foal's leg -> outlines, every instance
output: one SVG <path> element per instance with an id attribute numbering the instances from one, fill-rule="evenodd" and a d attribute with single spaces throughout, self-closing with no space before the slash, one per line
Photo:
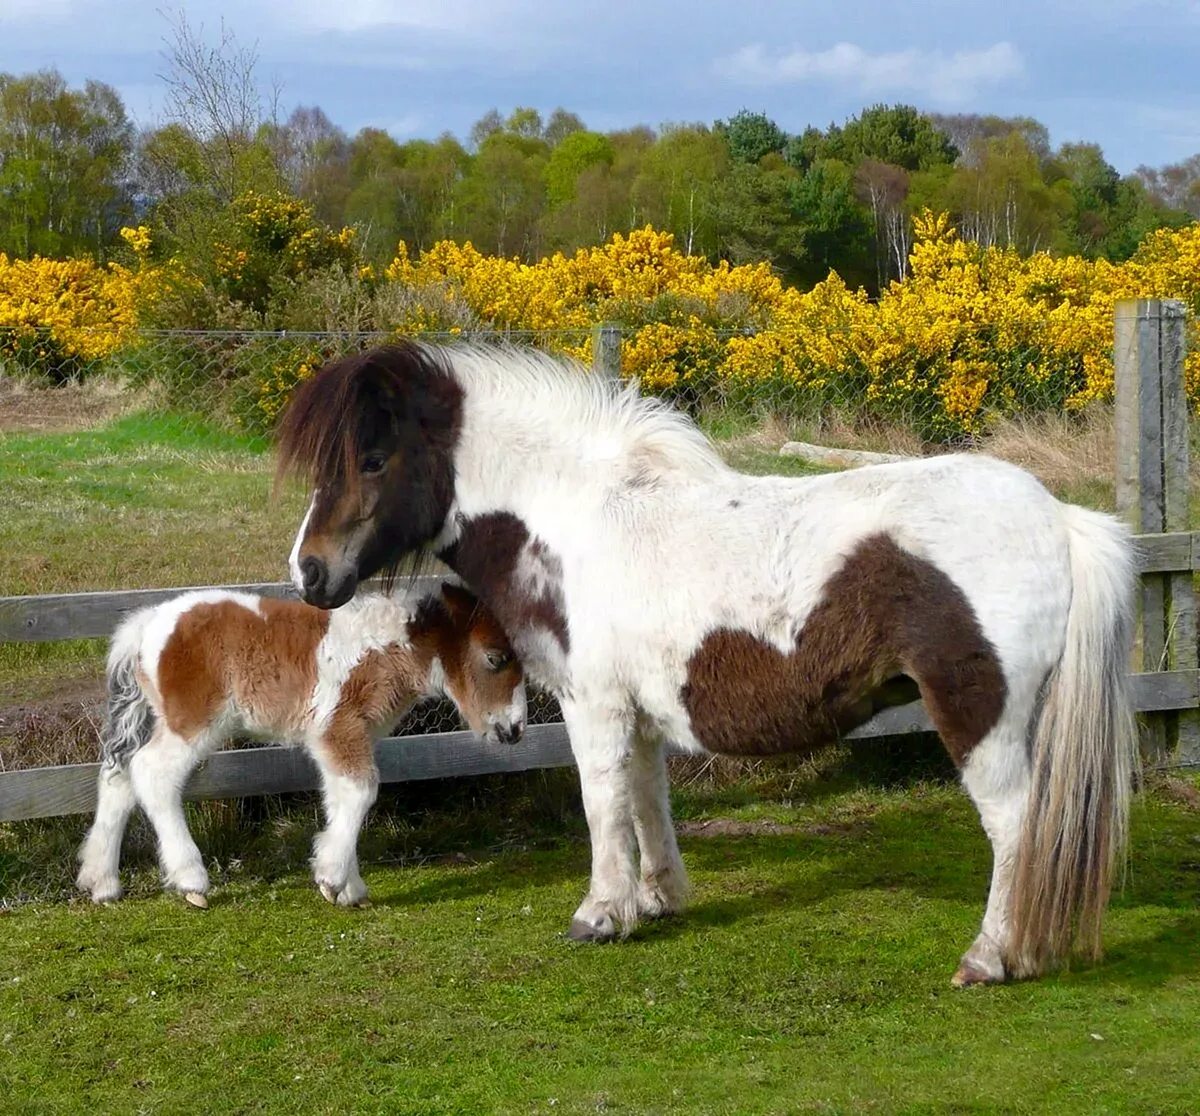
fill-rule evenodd
<path id="1" fill-rule="evenodd" d="M 189 741 L 159 721 L 150 740 L 130 759 L 129 770 L 133 789 L 156 833 L 165 887 L 181 892 L 193 906 L 206 907 L 209 880 L 201 855 L 188 830 L 182 804 L 182 792 L 188 778 L 210 749 L 211 742 L 202 736 Z"/>
<path id="2" fill-rule="evenodd" d="M 688 880 L 678 847 L 670 811 L 665 742 L 658 735 L 639 730 L 634 735 L 632 763 L 633 820 L 640 853 L 640 878 L 638 886 L 638 910 L 642 917 L 655 918 L 678 912 L 685 904 L 688 891 Z"/>
<path id="3" fill-rule="evenodd" d="M 327 901 L 343 906 L 362 906 L 367 898 L 367 888 L 359 872 L 356 850 L 358 837 L 366 815 L 377 796 L 379 780 L 373 754 L 373 741 L 367 726 L 359 720 L 336 716 L 323 735 L 310 750 L 321 772 L 326 826 L 315 838 L 312 863 L 315 881 Z"/>
<path id="4" fill-rule="evenodd" d="M 79 853 L 80 867 L 76 879 L 79 889 L 88 892 L 95 903 L 103 903 L 120 899 L 122 892 L 119 876 L 119 861 L 121 846 L 128 820 L 136 801 L 128 768 L 105 762 L 101 767 L 98 778 L 97 803 L 94 819 Z"/>
<path id="5" fill-rule="evenodd" d="M 561 704 L 579 774 L 592 851 L 591 889 L 575 913 L 568 934 L 575 940 L 607 941 L 620 932 L 629 933 L 638 920 L 638 880 L 636 871 L 632 781 L 633 770 L 632 716 L 624 709 L 572 700 Z"/>
<path id="6" fill-rule="evenodd" d="M 1009 949 L 1009 912 L 1013 873 L 1029 794 L 1030 774 L 1026 746 L 1025 711 L 1017 718 L 1007 709 L 999 724 L 974 748 L 962 769 L 962 782 L 975 803 L 993 850 L 993 866 L 990 891 L 980 933 L 963 957 L 952 981 L 958 986 L 1002 982 L 1009 977 L 1004 961 Z"/>

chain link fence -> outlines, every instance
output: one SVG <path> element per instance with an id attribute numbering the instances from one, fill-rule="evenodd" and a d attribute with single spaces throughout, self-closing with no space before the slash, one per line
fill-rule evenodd
<path id="1" fill-rule="evenodd" d="M 783 330 L 727 330 L 650 322 L 642 325 L 532 331 L 461 330 L 413 332 L 404 336 L 439 344 L 517 344 L 570 356 L 611 376 L 637 380 L 641 392 L 664 397 L 696 419 L 717 440 L 746 435 L 769 424 L 772 430 L 828 431 L 867 437 L 884 430 L 917 446 L 955 445 L 976 440 L 996 414 L 1025 414 L 1074 408 L 1095 392 L 1095 374 L 1082 357 L 979 337 L 961 351 L 921 353 L 920 344 L 888 356 L 886 375 L 865 356 L 844 350 L 831 327 L 827 354 L 814 354 L 812 336 L 800 339 Z M 75 348 L 103 356 L 67 356 L 48 338 L 0 339 L 0 376 L 29 385 L 105 383 L 123 392 L 130 406 L 164 410 L 223 428 L 268 438 L 296 385 L 322 365 L 350 352 L 398 339 L 395 332 L 278 332 L 141 330 L 123 336 L 92 334 Z"/>

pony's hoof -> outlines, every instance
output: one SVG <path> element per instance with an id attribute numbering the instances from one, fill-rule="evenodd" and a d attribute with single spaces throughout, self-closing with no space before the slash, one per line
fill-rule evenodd
<path id="1" fill-rule="evenodd" d="M 566 936 L 571 940 L 582 942 L 608 942 L 614 940 L 615 932 L 611 929 L 607 929 L 603 927 L 597 927 L 579 918 L 573 918 Z"/>
<path id="2" fill-rule="evenodd" d="M 103 881 L 94 885 L 89 891 L 90 898 L 93 903 L 99 905 L 108 905 L 121 899 L 123 891 L 118 881 Z"/>
<path id="3" fill-rule="evenodd" d="M 337 905 L 338 901 L 338 894 L 332 886 L 325 882 L 320 882 L 318 886 L 321 894 L 329 903 Z"/>
<path id="4" fill-rule="evenodd" d="M 951 985 L 961 988 L 982 985 L 1003 983 L 1005 979 L 1003 972 L 998 974 L 984 969 L 969 961 L 964 960 L 960 965 L 952 978 Z"/>
<path id="5" fill-rule="evenodd" d="M 209 905 L 206 896 L 202 893 L 193 891 L 184 893 L 185 902 L 198 909 L 207 909 Z"/>

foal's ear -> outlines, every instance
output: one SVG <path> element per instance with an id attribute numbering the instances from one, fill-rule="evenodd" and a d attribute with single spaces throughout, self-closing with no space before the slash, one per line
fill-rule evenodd
<path id="1" fill-rule="evenodd" d="M 442 582 L 441 591 L 442 598 L 452 619 L 459 622 L 470 621 L 478 606 L 478 599 L 468 591 L 451 582 Z"/>

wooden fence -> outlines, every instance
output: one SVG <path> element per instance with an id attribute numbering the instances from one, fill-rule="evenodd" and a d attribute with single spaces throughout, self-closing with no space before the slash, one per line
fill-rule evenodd
<path id="1" fill-rule="evenodd" d="M 1135 705 L 1143 717 L 1148 761 L 1155 766 L 1200 766 L 1200 670 L 1197 659 L 1197 614 L 1192 572 L 1197 568 L 1200 536 L 1189 531 L 1188 426 L 1183 386 L 1184 318 L 1181 304 L 1154 299 L 1118 303 L 1115 330 L 1118 449 L 1116 471 L 1118 509 L 1138 529 L 1137 560 L 1142 579 L 1140 633 L 1141 670 L 1132 675 Z M 382 781 L 395 782 L 568 766 L 573 762 L 563 724 L 532 725 L 518 746 L 487 746 L 467 731 L 385 738 L 376 746 Z M 61 640 L 109 636 L 123 613 L 173 596 L 184 590 L 173 589 L 0 598 L 0 642 Z M 210 758 L 189 782 L 185 796 L 195 799 L 237 797 L 315 789 L 317 774 L 303 749 L 269 746 L 220 752 Z M 0 822 L 91 811 L 94 806 L 97 763 L 0 772 Z M 929 731 L 932 726 L 921 703 L 886 710 L 849 735 L 857 739 Z M 237 587 L 274 596 L 290 594 L 290 586 L 278 583 Z M 606 366 L 617 350 L 605 335 Z"/>

